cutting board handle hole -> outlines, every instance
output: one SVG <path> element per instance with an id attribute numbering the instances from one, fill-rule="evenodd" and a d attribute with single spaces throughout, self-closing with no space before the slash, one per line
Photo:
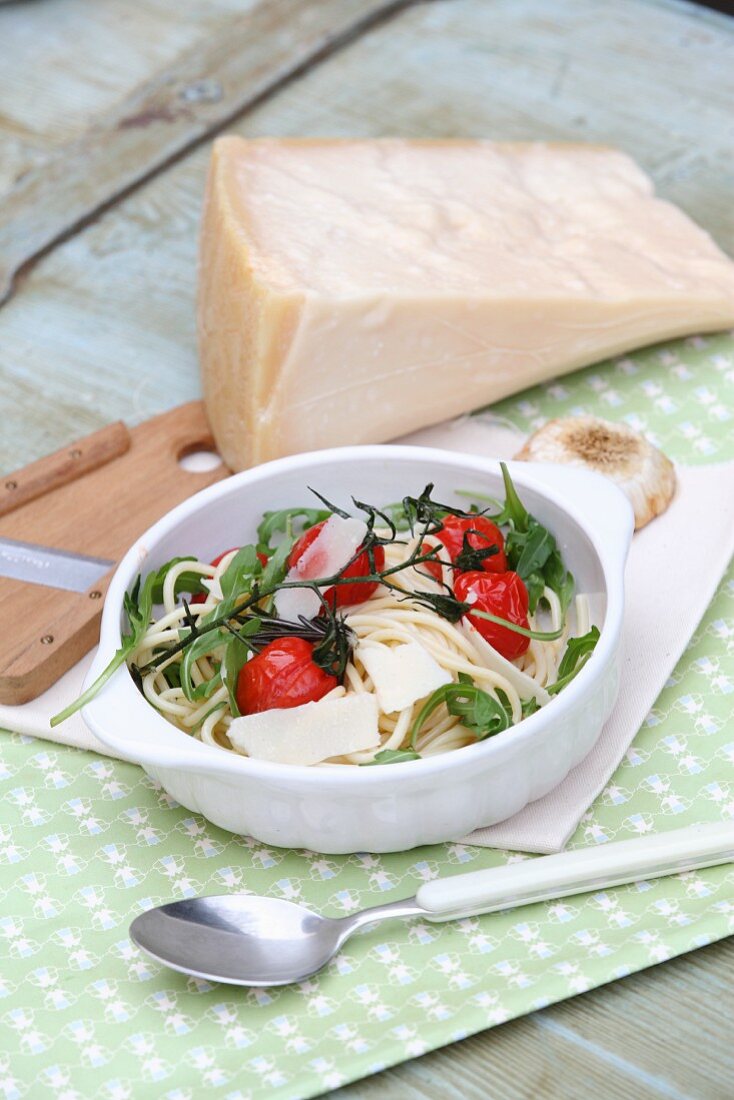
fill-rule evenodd
<path id="1" fill-rule="evenodd" d="M 177 456 L 178 464 L 187 472 L 196 474 L 209 472 L 222 465 L 222 459 L 210 442 L 198 442 L 186 446 Z"/>

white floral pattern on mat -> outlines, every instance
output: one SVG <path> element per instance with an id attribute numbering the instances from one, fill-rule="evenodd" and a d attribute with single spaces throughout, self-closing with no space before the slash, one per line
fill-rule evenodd
<path id="1" fill-rule="evenodd" d="M 278 850 L 222 832 L 174 803 L 135 767 L 11 734 L 0 737 L 0 792 L 4 808 L 0 847 L 0 1089 L 9 1100 L 96 1096 L 103 1100 L 128 1100 L 150 1094 L 165 1100 L 193 1100 L 204 1093 L 225 1100 L 310 1096 L 734 932 L 734 868 L 724 867 L 449 924 L 395 923 L 356 937 L 322 975 L 293 988 L 245 991 L 191 981 L 157 966 L 134 948 L 126 934 L 135 913 L 168 899 L 242 889 L 298 900 L 335 914 L 409 895 L 425 879 L 525 858 L 456 844 L 385 856 L 330 857 Z M 577 847 L 734 815 L 734 571 L 729 572 L 691 643 L 616 774 L 581 823 L 572 842 Z M 525 429 L 548 417 L 582 409 L 625 419 L 645 429 L 679 461 L 703 462 L 734 457 L 734 342 L 728 335 L 652 348 L 503 403 L 495 410 Z"/>

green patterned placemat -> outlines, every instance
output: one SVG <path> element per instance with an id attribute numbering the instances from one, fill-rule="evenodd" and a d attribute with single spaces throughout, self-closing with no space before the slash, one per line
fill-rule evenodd
<path id="1" fill-rule="evenodd" d="M 518 857 L 453 843 L 396 855 L 332 857 L 278 850 L 223 832 L 175 804 L 136 767 L 7 733 L 0 738 L 0 961 L 0 1093 L 6 1097 L 127 1100 L 144 1096 L 188 1100 L 207 1094 L 227 1100 L 249 1097 L 307 1097 L 727 935 L 734 930 L 734 868 L 724 867 L 444 925 L 396 922 L 357 936 L 322 975 L 292 988 L 247 991 L 192 981 L 157 966 L 134 948 L 126 934 L 131 917 L 155 903 L 193 894 L 241 889 L 300 900 L 333 914 L 410 895 L 425 878 L 496 865 Z M 734 700 L 734 569 L 723 582 L 688 648 L 618 771 L 579 825 L 571 846 L 582 846 L 734 815 L 734 728 L 729 721 Z M 728 335 L 648 350 L 522 395 L 493 409 L 525 429 L 546 417 L 583 409 L 626 419 L 650 432 L 675 458 L 689 462 L 713 462 L 733 456 L 734 341 Z"/>
<path id="2" fill-rule="evenodd" d="M 520 430 L 531 431 L 552 417 L 589 413 L 615 420 L 624 420 L 637 430 L 645 432 L 651 440 L 677 461 L 687 464 L 707 464 L 734 458 L 734 331 L 701 337 L 693 337 L 652 347 L 582 370 L 551 383 L 539 386 L 492 406 L 492 412 L 505 416 Z"/>

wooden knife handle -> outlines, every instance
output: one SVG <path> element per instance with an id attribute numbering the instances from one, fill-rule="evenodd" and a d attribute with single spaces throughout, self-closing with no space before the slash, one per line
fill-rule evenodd
<path id="1" fill-rule="evenodd" d="M 32 602 L 23 623 L 24 633 L 22 644 L 7 646 L 0 654 L 0 704 L 14 706 L 21 705 L 37 697 L 59 679 L 98 642 L 103 603 L 114 569 L 110 570 L 85 592 L 74 592 L 35 585 L 24 586 L 32 591 Z"/>
<path id="2" fill-rule="evenodd" d="M 117 421 L 63 448 L 56 452 L 5 476 L 0 483 L 0 518 L 33 500 L 64 485 L 122 455 L 129 449 L 131 442 L 129 432 L 123 422 Z"/>

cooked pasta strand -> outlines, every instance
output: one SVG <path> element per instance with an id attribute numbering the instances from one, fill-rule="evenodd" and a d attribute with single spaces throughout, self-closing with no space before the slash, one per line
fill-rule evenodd
<path id="1" fill-rule="evenodd" d="M 371 642 L 392 648 L 417 641 L 455 683 L 463 673 L 502 705 L 508 703 L 512 724 L 522 720 L 522 701 L 516 687 L 496 669 L 490 668 L 467 632 L 421 605 L 410 602 L 410 593 L 442 592 L 443 586 L 419 564 L 391 575 L 392 588 L 382 584 L 367 602 L 347 610 L 346 621 L 360 643 Z M 144 696 L 172 723 L 205 743 L 231 750 L 227 730 L 233 719 L 227 688 L 220 683 L 207 699 L 188 700 L 182 688 L 170 685 L 164 673 L 183 659 L 180 652 L 141 679 Z M 185 625 L 186 609 L 176 603 L 175 589 L 178 578 L 185 572 L 197 574 L 211 583 L 211 590 L 202 602 L 190 605 L 190 613 L 198 618 L 216 609 L 221 593 L 217 582 L 232 559 L 234 550 L 215 566 L 189 559 L 169 569 L 163 588 L 163 615 L 149 627 L 130 661 L 142 666 L 178 640 Z M 357 752 L 325 762 L 324 766 L 369 764 L 379 752 L 409 747 L 415 721 L 425 700 L 420 700 L 396 713 L 379 713 L 380 744 L 373 750 Z M 422 757 L 450 751 L 475 741 L 475 736 L 442 703 L 422 724 L 414 746 Z M 527 652 L 513 663 L 542 688 L 554 682 L 570 631 L 567 623 L 562 635 L 554 641 L 531 640 Z M 343 682 L 324 698 L 337 698 L 350 693 L 375 693 L 375 687 L 355 651 L 346 666 Z M 564 620 L 557 594 L 545 587 L 537 612 L 529 619 L 532 629 L 557 631 Z M 195 688 L 207 685 L 218 675 L 222 651 L 215 651 L 191 663 L 190 675 Z M 385 546 L 386 567 L 400 565 L 416 550 L 418 539 L 408 538 Z M 591 619 L 587 597 L 577 595 L 574 606 L 576 633 L 588 632 Z M 452 571 L 445 563 L 442 570 L 444 584 L 450 584 Z"/>

